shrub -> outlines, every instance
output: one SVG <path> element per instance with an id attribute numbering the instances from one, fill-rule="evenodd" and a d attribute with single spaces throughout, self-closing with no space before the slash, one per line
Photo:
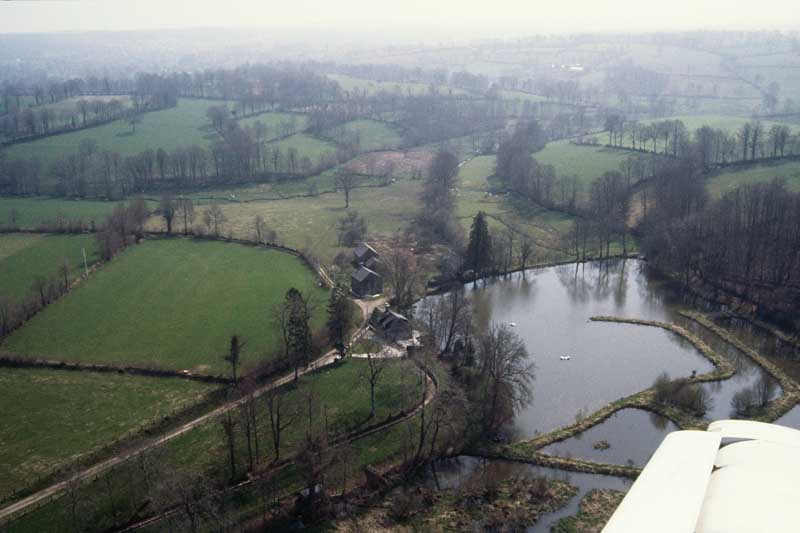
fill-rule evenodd
<path id="1" fill-rule="evenodd" d="M 656 380 L 654 384 L 656 401 L 661 404 L 673 406 L 689 412 L 701 418 L 707 412 L 711 405 L 711 400 L 706 391 L 701 386 L 691 383 L 684 379 L 679 379 L 671 380 L 666 373 L 662 373 Z"/>

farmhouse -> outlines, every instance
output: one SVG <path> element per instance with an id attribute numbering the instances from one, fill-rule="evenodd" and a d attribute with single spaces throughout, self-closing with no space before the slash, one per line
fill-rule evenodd
<path id="1" fill-rule="evenodd" d="M 361 266 L 351 275 L 351 290 L 354 295 L 358 297 L 365 297 L 382 293 L 382 279 L 380 275 L 366 267 Z"/>
<path id="2" fill-rule="evenodd" d="M 410 322 L 406 317 L 387 308 L 381 309 L 375 309 L 372 314 L 370 320 L 370 324 L 376 332 L 388 340 L 395 342 L 412 338 L 412 330 Z"/>
<path id="3" fill-rule="evenodd" d="M 366 243 L 362 241 L 353 251 L 355 265 L 365 265 L 369 260 L 373 259 L 377 259 L 379 255 L 376 250 Z"/>

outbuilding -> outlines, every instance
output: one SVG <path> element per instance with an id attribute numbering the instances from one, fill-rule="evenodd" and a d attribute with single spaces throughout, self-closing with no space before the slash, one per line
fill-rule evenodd
<path id="1" fill-rule="evenodd" d="M 379 274 L 361 265 L 351 276 L 351 290 L 354 295 L 358 297 L 365 297 L 379 294 L 383 291 L 382 284 L 382 279 Z"/>
<path id="2" fill-rule="evenodd" d="M 409 320 L 404 316 L 387 308 L 381 309 L 375 309 L 372 314 L 370 320 L 370 324 L 377 333 L 389 341 L 394 342 L 411 339 L 413 335 L 411 324 Z"/>
<path id="3" fill-rule="evenodd" d="M 355 265 L 364 265 L 371 259 L 376 259 L 380 256 L 375 249 L 365 242 L 361 242 L 353 251 Z"/>

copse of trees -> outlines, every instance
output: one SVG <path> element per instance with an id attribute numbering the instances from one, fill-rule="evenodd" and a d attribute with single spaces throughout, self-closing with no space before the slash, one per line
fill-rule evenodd
<path id="1" fill-rule="evenodd" d="M 144 236 L 144 226 L 150 214 L 144 200 L 140 198 L 131 201 L 127 205 L 121 203 L 116 205 L 105 221 L 98 226 L 95 235 L 101 257 L 107 261 L 111 259 L 119 252 L 133 242 L 137 242 Z"/>
<path id="2" fill-rule="evenodd" d="M 415 227 L 420 239 L 423 243 L 444 242 L 459 247 L 462 237 L 462 230 L 455 216 L 455 208 L 456 204 L 454 190 L 456 186 L 459 164 L 457 156 L 445 148 L 436 153 L 430 165 L 428 177 L 423 185 L 423 189 L 419 198 L 421 206 L 415 220 Z"/>

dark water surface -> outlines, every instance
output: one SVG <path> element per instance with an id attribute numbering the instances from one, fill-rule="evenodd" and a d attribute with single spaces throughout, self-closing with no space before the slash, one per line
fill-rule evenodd
<path id="1" fill-rule="evenodd" d="M 481 330 L 493 322 L 503 324 L 516 323 L 515 331 L 523 338 L 536 368 L 533 403 L 517 415 L 514 436 L 525 438 L 573 423 L 578 415 L 590 413 L 613 401 L 651 386 L 658 375 L 666 370 L 672 377 L 689 376 L 693 370 L 702 373 L 714 368 L 689 342 L 660 328 L 588 321 L 593 315 L 611 315 L 671 322 L 674 316 L 673 306 L 668 300 L 675 297 L 668 288 L 650 277 L 640 260 L 598 262 L 537 269 L 479 283 L 476 289 L 470 284 L 464 287 L 475 306 L 476 323 Z M 570 355 L 571 361 L 560 361 L 561 355 Z"/>
<path id="2" fill-rule="evenodd" d="M 541 452 L 562 457 L 583 459 L 612 464 L 636 466 L 641 467 L 645 465 L 667 434 L 679 428 L 668 419 L 657 414 L 638 409 L 622 409 L 601 423 L 580 434 L 565 440 L 542 448 Z M 606 450 L 594 447 L 603 440 L 610 445 Z"/>

